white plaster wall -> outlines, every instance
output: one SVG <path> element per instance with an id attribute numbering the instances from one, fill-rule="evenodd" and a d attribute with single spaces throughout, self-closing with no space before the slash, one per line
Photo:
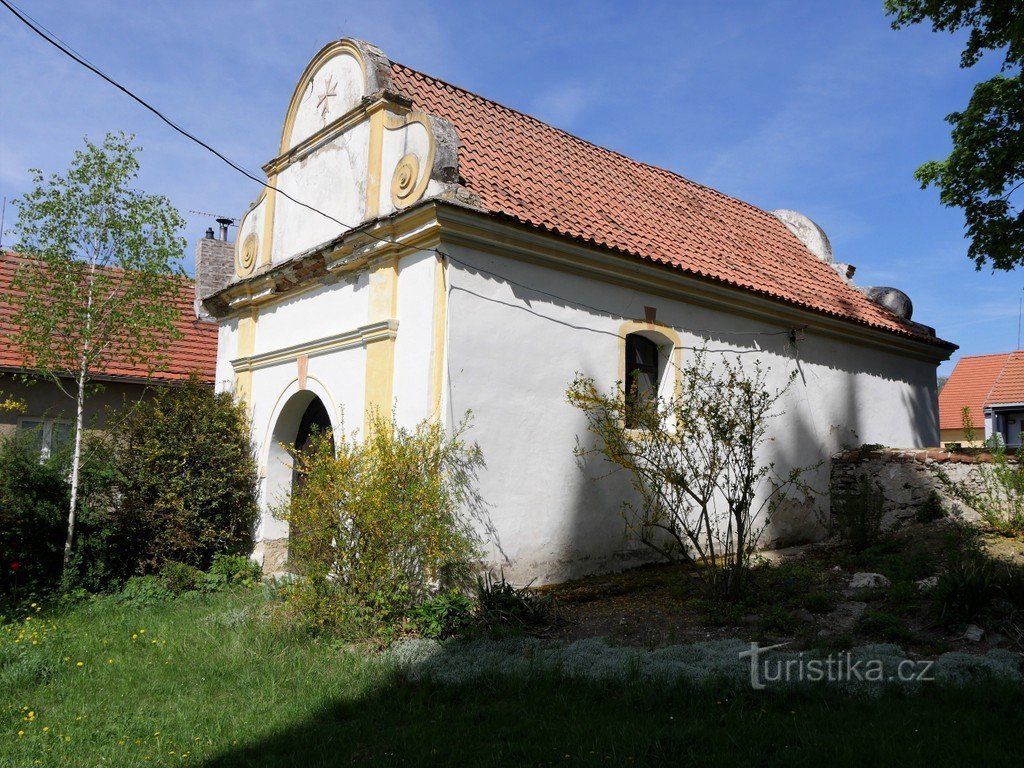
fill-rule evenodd
<path id="1" fill-rule="evenodd" d="M 357 328 L 367 323 L 369 289 L 367 275 L 363 272 L 305 291 L 299 292 L 280 302 L 260 310 L 254 350 L 258 354 L 270 352 L 297 344 L 313 341 Z"/>
<path id="2" fill-rule="evenodd" d="M 332 121 L 354 108 L 365 94 L 365 84 L 362 69 L 357 59 L 349 53 L 341 53 L 324 62 L 305 83 L 287 147 L 293 147 Z M 334 96 L 327 99 L 327 115 L 322 114 L 322 106 L 318 103 L 329 81 L 333 86 Z"/>
<path id="3" fill-rule="evenodd" d="M 431 414 L 432 352 L 434 325 L 434 289 L 437 260 L 433 252 L 427 251 L 404 257 L 399 263 L 398 292 L 398 332 L 395 345 L 395 373 L 393 394 L 395 399 L 395 412 L 398 423 L 403 426 L 412 426 Z"/>
<path id="4" fill-rule="evenodd" d="M 369 123 L 363 122 L 334 137 L 331 141 L 290 165 L 277 176 L 276 187 L 307 205 L 331 215 L 335 221 L 277 194 L 275 199 L 274 232 L 272 263 L 280 263 L 305 250 L 329 240 L 361 222 L 365 215 L 369 137 Z"/>
<path id="5" fill-rule="evenodd" d="M 395 210 L 391 195 L 392 181 L 397 164 L 407 153 L 416 156 L 419 166 L 417 184 L 432 171 L 428 164 L 429 154 L 432 139 L 426 127 L 418 121 L 414 121 L 403 127 L 396 129 L 385 128 L 383 135 L 379 210 L 381 215 L 385 215 Z"/>
<path id="6" fill-rule="evenodd" d="M 288 525 L 271 515 L 272 507 L 283 500 L 282 494 L 290 489 L 290 465 L 280 448 L 275 432 L 282 411 L 292 397 L 300 393 L 297 364 L 293 359 L 254 371 L 253 390 L 252 426 L 258 459 L 263 477 L 261 485 L 261 500 L 262 516 L 255 540 L 286 538 Z M 306 390 L 312 392 L 322 400 L 331 418 L 334 429 L 350 432 L 361 427 L 365 392 L 365 347 L 359 346 L 310 356 L 308 363 Z M 295 439 L 293 434 L 286 439 Z"/>
<path id="7" fill-rule="evenodd" d="M 430 397 L 436 258 L 430 251 L 405 256 L 399 261 L 397 311 L 399 324 L 395 347 L 394 395 L 399 423 L 410 426 L 430 415 Z M 260 311 L 255 334 L 255 355 L 261 355 L 353 330 L 369 322 L 369 288 L 365 271 L 304 292 Z M 256 541 L 280 539 L 287 537 L 287 525 L 273 516 L 272 509 L 290 488 L 290 464 L 279 443 L 295 438 L 293 434 L 282 436 L 277 427 L 292 397 L 304 398 L 298 382 L 298 362 L 291 358 L 253 370 L 251 425 L 262 475 L 261 496 L 262 515 L 256 535 Z M 309 355 L 306 390 L 323 400 L 336 430 L 359 433 L 362 429 L 366 395 L 366 348 L 361 345 Z M 222 343 L 218 359 L 218 377 L 226 373 L 230 382 L 234 379 L 230 361 L 237 353 L 237 320 L 231 319 L 221 322 Z M 297 428 L 298 414 L 291 414 L 290 430 Z"/>
<path id="8" fill-rule="evenodd" d="M 237 334 L 238 322 L 237 318 L 228 318 L 220 321 L 218 332 L 217 360 L 215 371 L 215 388 L 217 392 L 233 390 L 234 372 L 230 362 L 237 352 Z"/>
<path id="9" fill-rule="evenodd" d="M 674 327 L 685 346 L 697 346 L 706 337 L 710 348 L 740 353 L 744 365 L 758 360 L 770 370 L 770 386 L 782 387 L 794 370 L 797 376 L 784 398 L 766 455 L 784 475 L 791 466 L 811 466 L 843 447 L 869 442 L 904 447 L 938 444 L 935 365 L 805 332 L 806 338 L 792 347 L 787 335 L 753 335 L 789 330 L 786 326 L 768 324 L 508 259 L 450 246 L 453 257 L 553 294 L 608 311 L 608 315 L 568 305 L 454 264 L 450 265 L 448 421 L 455 421 L 469 408 L 475 413 L 472 435 L 481 445 L 487 465 L 479 486 L 498 536 L 492 555 L 515 580 L 553 581 L 631 564 L 648 556 L 624 538 L 620 504 L 630 493 L 625 476 L 595 479 L 609 468 L 594 461 L 581 470 L 572 454 L 577 435 L 586 439 L 584 416 L 567 404 L 564 392 L 578 371 L 611 388 L 619 376 L 620 326 L 626 320 L 643 320 L 645 305 L 656 307 L 658 321 Z M 797 509 L 779 517 L 768 537 L 780 540 L 806 539 L 819 533 L 815 510 Z M 827 490 L 828 462 L 806 478 L 817 487 Z"/>

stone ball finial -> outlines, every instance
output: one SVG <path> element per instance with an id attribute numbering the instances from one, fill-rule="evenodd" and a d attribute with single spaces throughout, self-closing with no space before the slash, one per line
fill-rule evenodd
<path id="1" fill-rule="evenodd" d="M 868 288 L 866 294 L 868 298 L 889 310 L 902 319 L 911 320 L 913 312 L 913 305 L 907 294 L 895 288 L 879 286 Z"/>
<path id="2" fill-rule="evenodd" d="M 831 244 L 826 234 L 818 225 L 805 215 L 796 211 L 784 209 L 778 209 L 770 212 L 773 216 L 780 220 L 794 236 L 804 244 L 817 258 L 826 263 L 832 264 L 834 260 Z"/>

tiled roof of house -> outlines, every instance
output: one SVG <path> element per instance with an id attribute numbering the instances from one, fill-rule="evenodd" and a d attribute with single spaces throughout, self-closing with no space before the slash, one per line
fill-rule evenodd
<path id="1" fill-rule="evenodd" d="M 985 406 L 1015 403 L 1024 403 L 1024 351 L 1016 351 L 1009 354 L 985 400 Z"/>
<path id="2" fill-rule="evenodd" d="M 989 401 L 989 395 L 1012 353 L 961 357 L 939 395 L 940 429 L 960 429 L 962 425 L 962 409 L 968 406 L 974 427 L 982 434 L 984 430 L 984 419 L 983 408 Z M 1024 386 L 1020 391 L 1024 394 Z"/>
<path id="3" fill-rule="evenodd" d="M 214 383 L 217 350 L 218 328 L 214 323 L 197 321 L 193 307 L 193 281 L 184 278 L 180 283 L 180 291 L 176 301 L 181 314 L 176 326 L 183 337 L 174 342 L 169 351 L 166 368 L 153 372 L 151 379 L 158 381 L 184 381 L 195 371 L 204 382 Z M 25 361 L 20 351 L 10 340 L 15 330 L 12 320 L 14 309 L 7 299 L 12 295 L 11 283 L 17 267 L 25 258 L 4 250 L 0 255 L 0 370 L 23 370 Z M 101 375 L 119 378 L 142 379 L 148 377 L 145 366 L 133 365 L 114 359 L 103 371 L 96 371 Z"/>
<path id="4" fill-rule="evenodd" d="M 829 315 L 946 347 L 953 346 L 896 317 L 845 282 L 830 266 L 817 258 L 776 217 L 751 205 L 660 168 L 645 164 L 581 139 L 524 114 L 394 62 L 391 77 L 396 90 L 412 98 L 414 107 L 452 122 L 459 136 L 459 172 L 466 187 L 479 196 L 486 211 L 538 228 L 665 265 Z"/>

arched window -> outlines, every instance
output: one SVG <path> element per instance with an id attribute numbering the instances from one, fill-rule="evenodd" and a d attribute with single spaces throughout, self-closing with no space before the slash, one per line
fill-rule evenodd
<path id="1" fill-rule="evenodd" d="M 657 397 L 663 367 L 658 344 L 646 336 L 636 333 L 626 335 L 625 350 L 626 428 L 634 428 L 640 425 L 638 415 L 644 408 L 651 406 Z"/>

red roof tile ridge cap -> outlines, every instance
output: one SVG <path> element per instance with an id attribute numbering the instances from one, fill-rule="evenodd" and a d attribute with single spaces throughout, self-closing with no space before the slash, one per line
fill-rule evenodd
<path id="1" fill-rule="evenodd" d="M 989 353 L 974 355 L 964 355 L 960 356 L 958 363 L 965 360 L 975 360 L 985 358 L 1008 357 L 1015 352 L 1000 352 L 998 353 Z"/>
<path id="2" fill-rule="evenodd" d="M 763 215 L 772 216 L 769 212 L 747 201 L 685 176 L 679 172 L 639 160 L 623 153 L 591 141 L 539 119 L 535 116 L 445 80 L 392 60 L 391 64 L 423 78 L 459 91 L 469 96 L 515 114 L 539 125 L 562 134 L 572 140 L 589 146 L 604 153 L 624 159 L 630 163 L 644 167 L 708 191 L 719 196 L 743 205 Z"/>

